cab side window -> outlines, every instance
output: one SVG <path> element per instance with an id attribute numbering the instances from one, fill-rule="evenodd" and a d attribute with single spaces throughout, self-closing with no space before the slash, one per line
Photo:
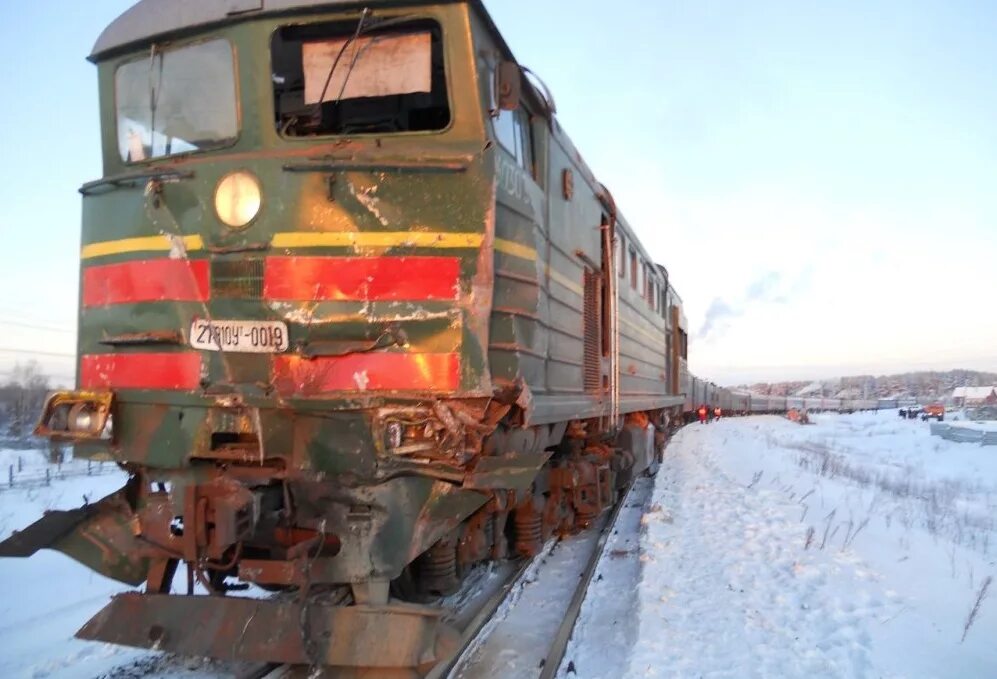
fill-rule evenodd
<path id="1" fill-rule="evenodd" d="M 533 144 L 528 112 L 521 106 L 514 111 L 502 110 L 492 120 L 496 137 L 502 147 L 515 158 L 517 164 L 531 176 L 535 178 L 533 159 Z"/>

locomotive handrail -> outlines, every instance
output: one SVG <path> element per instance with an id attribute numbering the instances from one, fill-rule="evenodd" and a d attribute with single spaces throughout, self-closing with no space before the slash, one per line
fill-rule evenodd
<path id="1" fill-rule="evenodd" d="M 182 345 L 184 340 L 181 332 L 169 330 L 161 330 L 137 333 L 126 333 L 109 337 L 105 337 L 98 341 L 99 344 L 109 346 L 138 346 L 143 345 L 166 344 Z"/>
<path id="2" fill-rule="evenodd" d="M 303 163 L 285 164 L 283 170 L 289 172 L 325 172 L 358 171 L 449 172 L 459 173 L 466 172 L 472 160 L 471 156 L 446 157 L 386 160 L 370 159 L 351 159 L 315 161 Z"/>
<path id="3" fill-rule="evenodd" d="M 268 250 L 272 245 L 268 242 L 257 242 L 255 243 L 249 243 L 230 245 L 219 245 L 205 244 L 203 249 L 213 254 L 234 254 L 246 252 L 260 252 Z"/>
<path id="4" fill-rule="evenodd" d="M 188 170 L 166 169 L 150 169 L 137 172 L 130 172 L 103 178 L 85 183 L 78 189 L 79 193 L 85 196 L 93 194 L 95 189 L 106 187 L 115 188 L 127 185 L 134 185 L 139 182 L 151 180 L 169 180 L 174 181 L 193 178 L 195 172 Z"/>
<path id="5" fill-rule="evenodd" d="M 548 110 L 548 115 L 553 117 L 557 112 L 557 108 L 551 90 L 543 80 L 534 72 L 527 67 L 521 65 L 520 68 L 526 75 L 536 80 L 542 90 L 542 96 L 544 100 L 544 103 Z"/>

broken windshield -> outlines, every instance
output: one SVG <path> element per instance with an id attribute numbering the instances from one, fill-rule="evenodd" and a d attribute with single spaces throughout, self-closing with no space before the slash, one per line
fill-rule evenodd
<path id="1" fill-rule="evenodd" d="M 272 58 L 276 123 L 282 134 L 294 136 L 425 131 L 444 129 L 450 121 L 440 26 L 433 21 L 412 21 L 386 29 L 352 24 L 319 24 L 284 27 L 275 33 L 272 43 Z"/>
<path id="2" fill-rule="evenodd" d="M 233 142 L 238 133 L 238 118 L 233 51 L 228 40 L 216 39 L 168 50 L 153 47 L 148 57 L 123 64 L 117 70 L 115 80 L 118 146 L 122 161 L 133 162 L 221 147 Z"/>

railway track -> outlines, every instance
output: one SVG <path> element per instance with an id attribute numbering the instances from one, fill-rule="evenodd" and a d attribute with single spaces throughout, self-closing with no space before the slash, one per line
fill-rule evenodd
<path id="1" fill-rule="evenodd" d="M 497 677 L 512 676 L 527 678 L 550 679 L 557 675 L 591 581 L 597 570 L 606 542 L 616 527 L 620 512 L 625 506 L 644 505 L 653 485 L 652 479 L 640 478 L 632 485 L 609 513 L 604 515 L 587 531 L 558 543 L 557 550 L 561 551 L 560 559 L 557 551 L 536 557 L 547 561 L 537 569 L 536 586 L 522 594 L 502 619 L 482 628 L 447 667 L 438 667 L 430 677 L 434 679 L 472 679 L 491 676 Z"/>
<path id="2" fill-rule="evenodd" d="M 556 676 L 573 631 L 589 585 L 596 571 L 607 540 L 616 525 L 620 511 L 626 506 L 645 503 L 653 482 L 642 478 L 633 483 L 613 509 L 599 517 L 589 530 L 562 540 L 552 539 L 538 555 L 532 558 L 493 563 L 472 573 L 461 591 L 441 602 L 441 607 L 450 609 L 444 617 L 461 632 L 461 641 L 454 654 L 431 671 L 425 679 L 466 679 L 489 676 L 510 676 L 509 654 L 512 649 L 524 664 L 514 667 L 516 676 L 550 679 Z M 218 667 L 203 676 L 217 679 L 223 676 L 239 679 L 300 679 L 330 675 L 326 673 L 317 674 L 310 668 L 271 663 L 239 666 L 224 672 Z M 156 662 L 157 668 L 145 676 L 169 675 L 169 669 Z M 524 619 L 532 620 L 533 624 L 522 625 Z M 122 676 L 144 676 L 128 672 Z"/>

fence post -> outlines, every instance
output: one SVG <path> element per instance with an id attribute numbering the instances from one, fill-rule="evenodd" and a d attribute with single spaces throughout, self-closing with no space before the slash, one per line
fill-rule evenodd
<path id="1" fill-rule="evenodd" d="M 14 484 L 14 465 L 11 464 L 9 467 L 9 487 L 13 488 Z"/>
<path id="2" fill-rule="evenodd" d="M 88 459 L 87 462 L 87 475 L 90 476 L 91 474 L 91 467 L 92 461 Z"/>
<path id="3" fill-rule="evenodd" d="M 21 456 L 18 456 L 17 466 L 17 470 L 19 473 L 23 471 L 23 460 Z"/>
<path id="4" fill-rule="evenodd" d="M 50 486 L 50 469 L 51 468 L 47 467 L 45 468 L 46 486 Z"/>

